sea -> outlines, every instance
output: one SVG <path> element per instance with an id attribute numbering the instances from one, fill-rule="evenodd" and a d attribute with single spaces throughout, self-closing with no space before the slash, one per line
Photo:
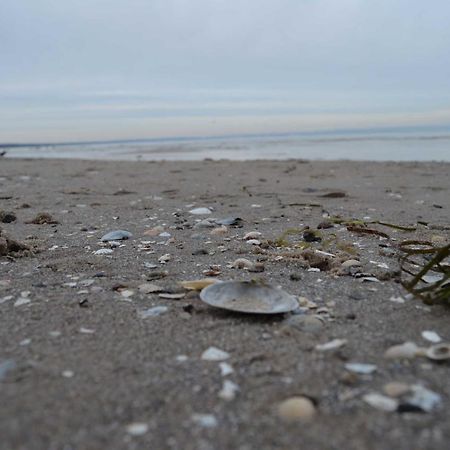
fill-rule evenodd
<path id="1" fill-rule="evenodd" d="M 450 127 L 438 129 L 349 130 L 255 135 L 207 136 L 111 141 L 36 144 L 0 144 L 0 150 L 6 152 L 5 157 L 24 158 L 52 158 L 102 160 L 144 161 L 177 160 L 191 161 L 208 159 L 219 160 L 255 160 L 266 159 L 287 160 L 291 159 L 324 160 L 404 161 L 441 161 L 450 162 Z"/>

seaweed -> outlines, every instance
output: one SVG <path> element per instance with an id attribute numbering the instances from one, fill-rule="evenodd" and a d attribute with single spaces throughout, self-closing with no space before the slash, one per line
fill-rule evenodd
<path id="1" fill-rule="evenodd" d="M 361 234 L 367 234 L 376 235 L 385 238 L 390 239 L 389 235 L 385 233 L 375 229 L 370 228 L 360 227 L 349 225 L 348 224 L 347 229 L 347 230 L 353 232 Z"/>
<path id="2" fill-rule="evenodd" d="M 442 247 L 436 247 L 429 241 L 410 240 L 401 242 L 398 249 L 401 251 L 400 261 L 401 271 L 411 276 L 408 280 L 401 280 L 403 286 L 408 292 L 417 297 L 427 304 L 446 304 L 450 307 L 450 244 Z"/>
<path id="3" fill-rule="evenodd" d="M 308 229 L 308 227 L 305 227 L 301 228 L 290 228 L 284 231 L 274 242 L 277 247 L 288 247 L 291 245 L 290 244 L 287 238 L 289 236 L 302 234 L 304 231 Z"/>

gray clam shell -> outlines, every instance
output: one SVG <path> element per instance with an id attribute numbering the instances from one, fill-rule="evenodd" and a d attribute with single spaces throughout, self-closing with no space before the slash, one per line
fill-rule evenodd
<path id="1" fill-rule="evenodd" d="M 252 281 L 230 281 L 211 285 L 203 289 L 200 294 L 201 300 L 211 306 L 227 310 L 244 313 L 263 314 L 277 314 L 289 312 L 298 308 L 298 301 L 291 295 L 282 290 L 266 284 Z"/>

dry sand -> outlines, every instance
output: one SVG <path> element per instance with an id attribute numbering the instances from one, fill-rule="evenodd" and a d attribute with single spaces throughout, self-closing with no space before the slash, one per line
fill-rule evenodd
<path id="1" fill-rule="evenodd" d="M 16 213 L 17 221 L 1 225 L 3 233 L 38 250 L 34 256 L 0 257 L 0 449 L 8 449 L 311 449 L 447 449 L 450 436 L 450 365 L 419 357 L 406 361 L 384 359 L 385 349 L 407 341 L 429 347 L 420 333 L 430 329 L 449 341 L 449 310 L 441 306 L 427 307 L 415 298 L 401 303 L 389 299 L 406 295 L 398 281 L 397 242 L 418 236 L 443 243 L 449 236 L 450 164 L 280 161 L 228 162 L 120 162 L 1 159 L 0 164 L 0 209 Z M 318 330 L 304 330 L 300 316 L 270 317 L 234 314 L 208 307 L 193 293 L 177 301 L 139 292 L 138 286 L 147 281 L 178 292 L 178 281 L 201 278 L 214 265 L 220 280 L 262 278 L 327 310 L 305 309 L 305 316 L 321 315 L 323 324 Z M 287 229 L 309 225 L 314 230 L 326 215 L 408 224 L 429 223 L 412 234 L 374 224 L 393 239 L 352 233 L 341 225 L 322 231 L 323 240 L 332 242 L 326 249 L 343 259 L 359 258 L 363 266 L 350 270 L 379 278 L 380 282 L 365 282 L 352 275 L 335 275 L 341 270 L 310 271 L 302 258 L 290 258 L 294 245 L 303 243 L 300 235 L 288 236 L 291 248 L 277 248 L 270 244 Z M 420 384 L 438 394 L 442 401 L 429 412 L 402 413 L 377 410 L 362 399 L 367 393 L 382 393 L 384 384 L 394 381 Z M 287 422 L 278 416 L 278 404 L 299 394 L 313 400 L 317 413 L 308 421 Z M 237 216 L 244 219 L 240 227 L 229 227 L 226 235 L 211 235 L 209 228 L 192 229 L 198 219 Z M 129 230 L 134 236 L 108 255 L 96 255 L 102 234 L 115 229 Z M 222 377 L 218 362 L 201 360 L 202 353 L 212 345 L 228 353 L 234 372 Z M 262 262 L 265 272 L 253 273 L 228 267 L 237 257 Z M 353 374 L 344 369 L 347 362 L 374 364 L 378 368 L 370 375 Z M 218 396 L 226 379 L 240 387 L 234 400 L 226 401 Z M 27 222 L 41 212 L 49 212 L 60 224 L 32 224 Z M 348 342 L 336 350 L 318 352 L 314 346 L 341 338 Z M 161 304 L 169 309 L 157 317 L 140 318 L 139 312 Z M 241 238 L 250 230 L 262 233 L 260 246 L 246 243 Z M 171 237 L 147 236 L 143 232 L 160 224 Z M 211 216 L 198 216 L 187 213 L 194 207 L 210 207 Z M 337 249 L 335 237 L 342 247 L 350 243 L 358 255 L 346 255 Z M 336 191 L 347 193 L 345 197 L 322 197 Z M 150 281 L 160 271 L 168 271 L 166 278 Z M 171 259 L 162 265 L 157 259 L 168 253 Z M 310 248 L 324 250 L 324 242 L 315 242 Z M 118 287 L 135 293 L 126 298 Z"/>

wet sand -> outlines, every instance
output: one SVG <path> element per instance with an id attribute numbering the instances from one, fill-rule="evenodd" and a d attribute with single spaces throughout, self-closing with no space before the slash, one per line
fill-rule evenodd
<path id="1" fill-rule="evenodd" d="M 430 345 L 420 333 L 432 329 L 448 342 L 450 310 L 441 306 L 426 307 L 417 299 L 408 298 L 399 283 L 397 243 L 417 237 L 444 244 L 449 239 L 450 163 L 392 163 L 277 161 L 126 162 L 0 159 L 0 209 L 14 212 L 18 220 L 0 224 L 2 233 L 27 245 L 35 254 L 0 256 L 0 432 L 2 449 L 288 449 L 292 448 L 355 449 L 446 449 L 450 438 L 449 404 L 450 400 L 449 362 L 437 363 L 419 356 L 410 360 L 387 360 L 383 353 L 393 345 L 411 341 L 426 348 Z M 270 317 L 237 314 L 210 308 L 192 292 L 177 300 L 140 292 L 142 283 L 155 283 L 168 293 L 183 293 L 179 281 L 204 278 L 206 274 L 221 280 L 261 278 L 302 299 L 303 314 Z M 285 235 L 287 247 L 275 246 L 286 230 L 310 226 L 313 230 L 329 216 L 350 219 L 375 220 L 406 225 L 419 225 L 417 231 L 405 232 L 378 225 L 372 226 L 389 237 L 351 232 L 343 224 L 319 231 L 322 241 L 308 243 L 310 252 L 325 251 L 335 256 L 323 267 L 302 257 L 303 234 Z M 383 392 L 384 384 L 395 381 L 421 385 L 439 395 L 441 400 L 430 412 L 386 412 L 368 405 L 363 396 Z M 317 413 L 308 421 L 287 422 L 276 414 L 279 403 L 299 394 L 314 402 Z M 195 224 L 201 219 L 240 217 L 242 222 L 217 235 Z M 228 353 L 233 372 L 223 377 L 218 362 L 202 360 L 201 354 L 212 345 Z M 119 229 L 130 231 L 134 236 L 105 255 L 94 252 L 112 247 L 99 241 L 106 232 Z M 229 266 L 239 257 L 264 265 L 264 272 L 255 273 Z M 349 363 L 375 364 L 377 370 L 367 375 L 351 373 L 344 366 Z M 218 396 L 226 379 L 240 387 L 233 401 Z M 28 224 L 39 212 L 48 212 L 59 224 Z M 323 353 L 314 347 L 336 339 L 347 340 L 343 346 Z M 140 313 L 158 305 L 169 308 L 159 316 L 143 318 Z M 246 243 L 242 237 L 253 230 L 261 233 L 259 246 Z M 209 207 L 213 213 L 204 216 L 189 214 L 196 207 Z M 356 258 L 362 264 L 344 271 L 341 262 Z M 299 317 L 317 318 L 309 329 Z"/>

